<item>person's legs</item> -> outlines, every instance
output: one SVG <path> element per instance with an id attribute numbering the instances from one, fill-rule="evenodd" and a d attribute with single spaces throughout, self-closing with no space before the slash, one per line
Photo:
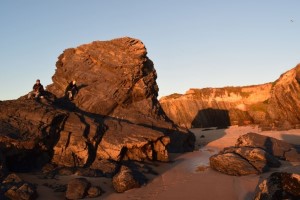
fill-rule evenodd
<path id="1" fill-rule="evenodd" d="M 40 94 L 39 92 L 34 92 L 34 98 L 39 98 Z"/>
<path id="2" fill-rule="evenodd" d="M 76 90 L 74 88 L 72 91 L 72 99 L 74 99 L 76 94 Z"/>
<path id="3" fill-rule="evenodd" d="M 72 91 L 68 91 L 68 98 L 71 100 L 73 96 Z"/>
<path id="4" fill-rule="evenodd" d="M 31 99 L 33 94 L 33 91 L 32 91 L 28 93 L 28 99 Z"/>

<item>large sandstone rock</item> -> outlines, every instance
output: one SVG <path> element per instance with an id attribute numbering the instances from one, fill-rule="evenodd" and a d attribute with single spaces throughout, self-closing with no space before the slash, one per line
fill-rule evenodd
<path id="1" fill-rule="evenodd" d="M 158 91 L 158 87 L 156 81 L 156 72 L 154 68 L 153 63 L 147 56 L 147 52 L 143 43 L 136 39 L 126 37 L 109 41 L 97 41 L 74 48 L 67 49 L 60 55 L 56 65 L 57 69 L 53 77 L 53 83 L 46 88 L 58 97 L 63 97 L 67 83 L 74 79 L 77 80 L 79 87 L 79 92 L 73 102 L 82 112 L 98 116 L 109 116 L 119 121 L 123 128 L 125 123 L 132 123 L 148 128 L 155 130 L 171 138 L 171 141 L 167 148 L 171 151 L 178 152 L 189 151 L 193 150 L 194 136 L 185 129 L 181 129 L 175 126 L 164 113 L 157 99 Z M 149 131 L 137 131 L 137 135 L 141 132 L 145 132 L 146 135 Z"/>
<path id="2" fill-rule="evenodd" d="M 220 153 L 210 157 L 210 164 L 211 168 L 226 174 L 238 176 L 243 175 L 253 174 L 257 174 L 262 173 L 268 171 L 270 167 L 279 167 L 280 163 L 277 159 L 265 151 L 259 148 L 249 147 L 238 147 L 240 148 L 233 147 L 229 147 L 220 152 Z"/>
<path id="3" fill-rule="evenodd" d="M 258 174 L 269 171 L 270 168 L 276 167 L 280 167 L 281 164 L 277 158 L 293 162 L 299 162 L 300 155 L 297 148 L 293 145 L 277 139 L 270 137 L 265 136 L 255 133 L 247 133 L 247 134 L 240 136 L 237 140 L 235 147 L 229 147 L 225 148 L 217 154 L 210 157 L 210 164 L 211 168 L 226 174 L 233 175 L 237 175 Z"/>
<path id="4" fill-rule="evenodd" d="M 106 176 L 112 176 L 115 172 L 116 167 L 102 165 L 108 160 L 118 162 L 125 160 L 135 160 L 139 161 L 148 160 L 168 161 L 168 153 L 190 151 L 194 148 L 194 135 L 186 129 L 177 127 L 164 113 L 157 99 L 158 88 L 156 82 L 156 72 L 151 61 L 146 55 L 146 49 L 141 41 L 130 38 L 122 38 L 105 42 L 98 41 L 67 50 L 58 58 L 56 71 L 53 77 L 53 84 L 49 85 L 44 99 L 37 100 L 28 100 L 25 95 L 16 100 L 6 101 L 0 101 L 0 175 L 5 177 L 7 170 L 25 172 L 37 169 L 50 162 L 63 168 L 58 167 L 48 173 L 49 176 L 53 176 L 57 173 L 66 174 L 78 173 L 83 174 L 96 174 L 101 173 Z M 76 79 L 79 86 L 79 92 L 74 101 L 70 102 L 63 97 L 65 88 L 71 79 Z M 82 170 L 76 171 L 74 167 Z M 73 169 L 66 171 L 61 169 Z"/>
<path id="5" fill-rule="evenodd" d="M 261 148 L 265 150 L 272 155 L 273 155 L 279 158 L 290 161 L 300 161 L 300 155 L 297 151 L 296 147 L 293 145 L 278 139 L 266 136 L 261 135 L 256 133 L 247 133 L 247 134 L 240 136 L 237 141 L 236 144 L 237 147 L 256 147 Z"/>
<path id="6" fill-rule="evenodd" d="M 300 199 L 300 175 L 298 174 L 282 172 L 276 172 L 271 174 L 268 178 L 263 180 L 259 185 L 256 192 L 254 200 L 260 200 L 291 199 Z"/>
<path id="7" fill-rule="evenodd" d="M 281 75 L 275 82 L 259 85 L 240 87 L 209 88 L 197 89 L 191 89 L 184 94 L 173 94 L 160 99 L 161 105 L 167 116 L 180 126 L 189 128 L 194 127 L 209 127 L 213 126 L 222 127 L 230 125 L 239 125 L 258 124 L 262 127 L 268 129 L 288 129 L 300 127 L 300 66 L 298 64 L 296 67 Z"/>
<path id="8" fill-rule="evenodd" d="M 210 167 L 220 172 L 230 175 L 238 176 L 252 174 L 258 174 L 258 171 L 246 160 L 240 156 L 236 154 L 232 153 L 226 153 L 224 154 L 218 154 L 211 157 L 210 158 Z"/>

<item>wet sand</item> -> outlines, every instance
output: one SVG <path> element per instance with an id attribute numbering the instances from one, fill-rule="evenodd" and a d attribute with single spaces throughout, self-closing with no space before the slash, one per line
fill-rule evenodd
<path id="1" fill-rule="evenodd" d="M 239 136 L 250 132 L 254 132 L 284 140 L 291 143 L 300 144 L 300 130 L 278 131 L 268 131 L 262 132 L 257 126 L 251 126 L 241 127 L 233 126 L 226 129 L 217 129 L 213 128 L 207 129 L 194 129 L 190 130 L 196 135 L 196 148 L 194 152 L 182 154 L 171 154 L 170 156 L 172 161 L 169 163 L 162 163 L 156 162 L 149 164 L 153 170 L 159 174 L 157 175 L 149 174 L 145 175 L 149 178 L 148 184 L 137 189 L 133 189 L 121 194 L 115 193 L 113 190 L 110 179 L 104 178 L 87 178 L 96 186 L 100 186 L 105 192 L 101 197 L 93 199 L 124 200 L 149 200 L 182 199 L 197 200 L 195 199 L 210 200 L 218 199 L 227 200 L 245 200 L 252 199 L 257 185 L 261 177 L 267 176 L 270 172 L 262 175 L 251 175 L 239 177 L 224 175 L 209 168 L 209 157 L 225 147 L 233 146 Z M 31 182 L 38 184 L 38 192 L 40 195 L 39 199 L 44 200 L 51 199 L 64 199 L 64 193 L 55 193 L 50 189 L 41 184 L 50 181 L 54 183 L 66 184 L 71 179 L 78 176 L 60 176 L 55 180 L 46 180 L 40 179 L 35 175 L 22 174 L 21 177 Z M 282 169 L 288 169 L 295 170 L 290 163 L 284 162 Z M 273 169 L 272 171 L 281 170 L 279 169 Z M 294 166 L 300 163 L 293 163 Z M 298 169 L 300 173 L 300 165 Z"/>

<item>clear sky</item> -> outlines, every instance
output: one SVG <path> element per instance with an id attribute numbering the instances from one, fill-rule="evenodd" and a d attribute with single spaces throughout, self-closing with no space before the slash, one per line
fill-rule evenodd
<path id="1" fill-rule="evenodd" d="M 154 62 L 158 75 L 159 95 L 164 96 L 175 92 L 183 93 L 190 88 L 217 87 L 256 84 L 274 81 L 284 72 L 292 68 L 300 62 L 300 0 L 153 0 L 149 1 L 133 0 L 44 0 L 0 0 L 0 100 L 17 98 L 29 92 L 38 77 L 44 86 L 52 82 L 51 78 L 54 73 L 57 58 L 65 49 L 98 40 L 106 40 L 126 36 L 134 37 L 142 40 L 147 48 L 149 58 Z"/>

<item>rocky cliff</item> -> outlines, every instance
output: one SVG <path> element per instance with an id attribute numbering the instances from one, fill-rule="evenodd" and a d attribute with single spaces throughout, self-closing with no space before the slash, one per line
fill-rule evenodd
<path id="1" fill-rule="evenodd" d="M 0 101 L 0 153 L 6 156 L 0 160 L 4 168 L 14 171 L 26 171 L 41 167 L 46 163 L 50 162 L 59 166 L 92 168 L 100 170 L 103 166 L 103 160 L 118 162 L 125 160 L 151 160 L 168 161 L 168 152 L 181 152 L 193 150 L 194 140 L 194 135 L 187 130 L 178 127 L 165 115 L 157 99 L 158 87 L 156 83 L 156 72 L 152 62 L 146 55 L 146 49 L 141 41 L 130 38 L 122 38 L 104 42 L 99 41 L 65 50 L 56 63 L 57 68 L 53 78 L 53 83 L 47 87 L 47 93 L 41 101 L 29 100 L 25 97 L 9 101 Z M 65 89 L 70 81 L 76 79 L 79 90 L 78 94 L 72 102 L 64 97 Z"/>
<path id="2" fill-rule="evenodd" d="M 265 128 L 270 129 L 275 128 L 286 129 L 300 127 L 300 64 L 282 75 L 275 82 L 259 85 L 240 87 L 209 88 L 199 89 L 191 89 L 184 94 L 174 94 L 161 98 L 160 102 L 167 116 L 180 126 L 189 128 L 194 127 L 206 127 L 215 126 L 220 127 L 232 125 L 237 125 L 258 124 Z"/>

